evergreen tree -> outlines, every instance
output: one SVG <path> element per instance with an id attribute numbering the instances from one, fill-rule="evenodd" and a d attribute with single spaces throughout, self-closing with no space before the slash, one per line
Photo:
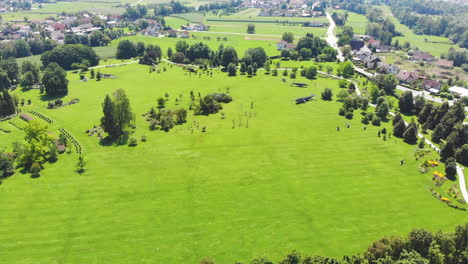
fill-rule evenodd
<path id="1" fill-rule="evenodd" d="M 413 119 L 410 124 L 408 126 L 403 134 L 404 141 L 410 144 L 414 144 L 417 142 L 418 136 L 417 138 L 418 132 L 418 131 L 416 123 L 415 123 Z"/>
<path id="2" fill-rule="evenodd" d="M 394 126 L 393 133 L 395 137 L 397 137 L 402 138 L 404 133 L 406 130 L 406 125 L 403 119 L 400 119 Z"/>
<path id="3" fill-rule="evenodd" d="M 426 101 L 423 96 L 418 95 L 418 96 L 415 97 L 414 108 L 413 107 L 414 113 L 414 114 L 418 116 L 422 110 L 426 103 Z"/>
<path id="4" fill-rule="evenodd" d="M 398 112 L 397 112 L 394 117 L 392 121 L 392 123 L 395 127 L 395 123 L 396 125 L 401 119 L 402 121 L 402 117 L 400 113 Z"/>
<path id="5" fill-rule="evenodd" d="M 441 161 L 444 162 L 449 158 L 451 158 L 455 156 L 455 152 L 453 146 L 451 142 L 446 142 L 442 145 L 440 153 Z"/>
<path id="6" fill-rule="evenodd" d="M 3 90 L 1 94 L 0 95 L 0 117 L 11 115 L 15 113 L 16 111 L 16 106 L 13 99 L 10 94 L 8 90 Z"/>
<path id="7" fill-rule="evenodd" d="M 464 144 L 463 146 L 456 151 L 456 155 L 457 161 L 464 165 L 464 166 L 468 166 L 468 144 Z"/>
<path id="8" fill-rule="evenodd" d="M 235 76 L 237 71 L 237 69 L 234 63 L 230 63 L 227 68 L 228 74 L 230 76 Z"/>
<path id="9" fill-rule="evenodd" d="M 102 105 L 103 109 L 103 116 L 101 119 L 101 126 L 104 131 L 108 133 L 111 137 L 116 134 L 116 122 L 114 118 L 115 116 L 115 110 L 114 103 L 109 95 L 106 95 L 106 96 Z"/>
<path id="10" fill-rule="evenodd" d="M 171 47 L 169 47 L 167 51 L 167 55 L 168 59 L 171 59 L 173 54 L 173 51 Z"/>
<path id="11" fill-rule="evenodd" d="M 412 114 L 414 106 L 413 97 L 413 95 L 411 91 L 406 91 L 399 99 L 399 107 L 401 112 L 408 115 Z"/>
<path id="12" fill-rule="evenodd" d="M 445 168 L 446 176 L 450 179 L 454 179 L 456 174 L 457 174 L 457 167 L 456 160 L 452 157 L 448 157 L 445 163 Z"/>
<path id="13" fill-rule="evenodd" d="M 3 71 L 0 70 L 0 91 L 7 89 L 9 89 L 11 85 L 11 82 L 9 78 L 7 73 Z"/>
<path id="14" fill-rule="evenodd" d="M 385 120 L 386 119 L 389 112 L 389 106 L 387 101 L 386 100 L 380 104 L 377 108 L 376 111 L 376 115 L 379 117 L 383 120 Z"/>
<path id="15" fill-rule="evenodd" d="M 435 128 L 432 135 L 432 141 L 436 143 L 440 143 L 440 141 L 443 137 L 444 129 L 442 124 L 438 124 Z"/>

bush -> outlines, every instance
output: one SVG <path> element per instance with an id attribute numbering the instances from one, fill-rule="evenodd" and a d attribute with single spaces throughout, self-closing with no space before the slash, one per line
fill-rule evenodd
<path id="1" fill-rule="evenodd" d="M 333 93 L 332 95 L 332 90 L 329 88 L 325 88 L 322 93 L 321 96 L 322 100 L 324 100 L 331 101 L 332 99 Z"/>
<path id="2" fill-rule="evenodd" d="M 133 147 L 138 145 L 138 142 L 136 138 L 131 138 L 129 141 L 128 146 Z"/>
<path id="3" fill-rule="evenodd" d="M 345 118 L 350 119 L 354 118 L 353 117 L 353 111 L 349 111 L 345 113 Z"/>
<path id="4" fill-rule="evenodd" d="M 340 107 L 339 112 L 338 114 L 341 116 L 344 116 L 346 112 L 347 111 L 343 108 L 341 108 Z"/>
<path id="5" fill-rule="evenodd" d="M 374 116 L 372 120 L 372 125 L 376 126 L 380 126 L 381 122 L 381 118 L 377 116 Z"/>

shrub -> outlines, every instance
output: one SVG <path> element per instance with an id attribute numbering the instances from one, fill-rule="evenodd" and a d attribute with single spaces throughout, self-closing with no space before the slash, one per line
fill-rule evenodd
<path id="1" fill-rule="evenodd" d="M 372 125 L 376 126 L 380 126 L 381 120 L 381 118 L 377 116 L 374 116 L 372 120 Z"/>
<path id="2" fill-rule="evenodd" d="M 338 113 L 340 116 L 344 116 L 346 112 L 347 111 L 343 108 L 340 108 Z"/>
<path id="3" fill-rule="evenodd" d="M 345 118 L 350 119 L 354 118 L 353 117 L 353 111 L 347 111 L 345 114 Z"/>
<path id="4" fill-rule="evenodd" d="M 322 100 L 324 100 L 331 101 L 332 99 L 333 93 L 332 95 L 332 90 L 329 88 L 325 88 L 322 93 L 321 96 Z"/>
<path id="5" fill-rule="evenodd" d="M 129 141 L 128 146 L 132 147 L 137 146 L 138 142 L 136 138 L 131 138 Z"/>

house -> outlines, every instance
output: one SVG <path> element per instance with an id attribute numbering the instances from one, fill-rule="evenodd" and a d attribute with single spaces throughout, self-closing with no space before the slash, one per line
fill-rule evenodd
<path id="1" fill-rule="evenodd" d="M 354 50 L 359 50 L 364 47 L 365 43 L 363 40 L 351 40 L 350 43 L 351 49 Z"/>
<path id="2" fill-rule="evenodd" d="M 296 49 L 297 45 L 295 44 L 287 44 L 284 49 L 285 50 L 291 51 L 292 50 Z"/>
<path id="3" fill-rule="evenodd" d="M 454 61 L 443 59 L 439 59 L 436 64 L 438 67 L 446 69 L 452 69 L 454 65 Z"/>
<path id="4" fill-rule="evenodd" d="M 378 46 L 374 46 L 376 50 L 377 53 L 388 53 L 392 48 L 391 46 L 385 45 L 376 45 Z"/>
<path id="5" fill-rule="evenodd" d="M 394 74 L 398 74 L 399 70 L 400 71 L 398 66 L 394 64 L 390 64 L 382 63 L 383 64 L 379 67 L 378 68 L 378 72 L 389 73 Z"/>
<path id="6" fill-rule="evenodd" d="M 184 31 L 180 33 L 179 37 L 182 38 L 189 38 L 190 37 L 190 33 L 188 31 Z"/>
<path id="7" fill-rule="evenodd" d="M 468 96 L 468 89 L 463 87 L 455 86 L 451 87 L 450 86 L 449 91 L 453 94 L 461 97 Z"/>
<path id="8" fill-rule="evenodd" d="M 284 40 L 279 41 L 276 45 L 277 49 L 278 50 L 283 50 L 286 46 L 288 43 Z"/>
<path id="9" fill-rule="evenodd" d="M 169 30 L 167 31 L 168 37 L 172 37 L 176 38 L 178 35 L 178 31 L 176 30 Z"/>
<path id="10" fill-rule="evenodd" d="M 410 84 L 412 83 L 420 78 L 419 74 L 415 71 L 410 72 L 403 70 L 396 75 L 396 78 L 401 82 L 399 83 Z"/>
<path id="11" fill-rule="evenodd" d="M 382 65 L 382 61 L 379 57 L 371 55 L 364 59 L 363 62 L 366 67 L 366 68 L 371 69 L 376 69 Z"/>
<path id="12" fill-rule="evenodd" d="M 429 53 L 420 51 L 415 51 L 412 56 L 414 60 L 429 62 L 434 61 L 435 59 L 435 57 Z"/>
<path id="13" fill-rule="evenodd" d="M 427 79 L 422 82 L 422 88 L 428 91 L 432 91 L 436 90 L 439 91 L 441 87 L 441 83 L 435 80 L 434 80 Z"/>
<path id="14" fill-rule="evenodd" d="M 377 46 L 381 45 L 381 41 L 380 40 L 372 39 L 374 38 L 370 39 L 369 39 L 367 43 L 369 47 L 375 48 Z"/>

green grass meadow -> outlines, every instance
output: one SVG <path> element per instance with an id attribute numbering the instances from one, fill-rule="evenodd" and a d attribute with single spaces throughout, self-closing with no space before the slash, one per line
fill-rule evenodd
<path id="1" fill-rule="evenodd" d="M 419 162 L 412 157 L 415 147 L 392 138 L 386 141 L 376 135 L 379 128 L 370 125 L 364 131 L 357 111 L 353 120 L 347 120 L 337 114 L 340 103 L 317 100 L 296 106 L 293 99 L 313 93 L 319 95 L 324 88 L 332 88 L 336 96 L 339 89 L 337 80 L 319 78 L 311 82 L 302 78 L 281 82 L 282 76 L 274 77 L 261 73 L 251 79 L 245 76 L 229 77 L 215 69 L 213 75 L 188 75 L 179 68 L 165 64 L 158 65 L 162 73 L 150 73 L 147 66 L 133 64 L 110 68 L 100 68 L 101 72 L 114 74 L 119 78 L 80 82 L 77 75 L 69 73 L 69 94 L 63 101 L 79 98 L 80 103 L 53 110 L 44 108 L 47 103 L 37 90 L 15 92 L 22 98 L 32 100 L 32 105 L 23 107 L 23 111 L 35 110 L 54 120 L 48 130 L 57 135 L 59 127 L 68 130 L 82 146 L 88 171 L 81 175 L 74 172 L 77 154 L 61 154 L 56 164 L 46 164 L 40 178 L 33 179 L 27 174 L 17 173 L 0 184 L 0 241 L 1 263 L 196 263 L 203 257 L 211 257 L 218 263 L 248 262 L 254 255 L 265 254 L 276 260 L 295 248 L 306 253 L 338 257 L 363 251 L 374 241 L 384 236 L 405 234 L 413 228 L 450 230 L 467 219 L 467 212 L 451 209 L 433 197 L 427 189 L 431 182 L 430 176 L 417 172 Z M 104 147 L 95 136 L 88 136 L 85 131 L 100 123 L 102 99 L 118 88 L 125 89 L 135 113 L 137 128 L 133 137 L 147 136 L 148 140 L 135 147 L 113 145 Z M 234 101 L 223 106 L 222 113 L 206 116 L 189 115 L 188 122 L 167 132 L 149 130 L 149 124 L 142 115 L 155 105 L 158 97 L 170 94 L 167 107 L 175 108 L 176 98 L 181 98 L 179 106 L 188 107 L 190 90 L 203 95 L 218 91 L 224 92 L 228 89 Z M 0 141 L 4 146 L 22 137 L 23 133 L 18 129 L 8 133 L 0 132 Z M 310 88 L 297 88 L 290 85 L 292 81 L 308 82 Z M 406 165 L 400 166 L 400 159 L 406 159 Z M 382 125 L 390 130 L 390 123 Z"/>

